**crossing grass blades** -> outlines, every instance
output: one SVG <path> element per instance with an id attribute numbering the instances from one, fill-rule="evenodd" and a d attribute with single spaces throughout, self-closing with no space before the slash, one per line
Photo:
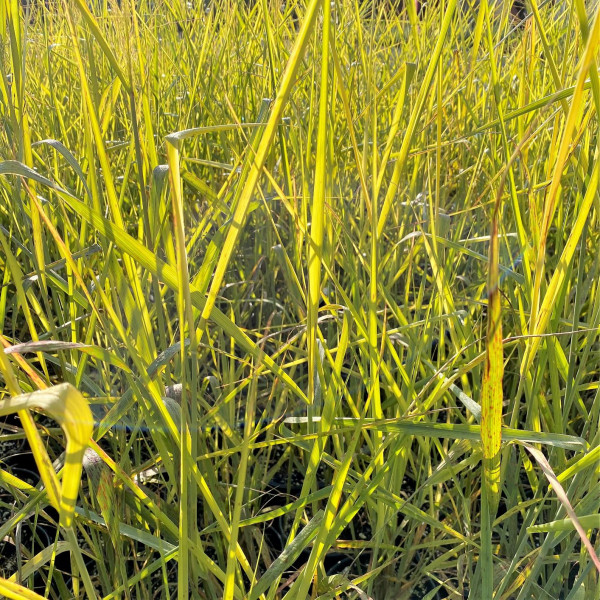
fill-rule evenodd
<path id="1" fill-rule="evenodd" d="M 599 205 L 600 22 L 596 0 L 531 1 L 521 4 L 444 0 L 426 5 L 345 0 L 185 2 L 178 0 L 28 3 L 0 0 L 0 595 L 8 598 L 351 599 L 596 599 L 599 573 L 600 253 Z"/>

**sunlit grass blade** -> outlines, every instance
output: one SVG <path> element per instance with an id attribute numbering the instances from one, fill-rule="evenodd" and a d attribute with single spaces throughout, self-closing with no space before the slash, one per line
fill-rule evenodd
<path id="1" fill-rule="evenodd" d="M 535 1 L 374 2 L 362 0 L 259 2 L 156 0 L 0 1 L 0 403 L 67 381 L 87 399 L 95 422 L 70 528 L 59 522 L 66 435 L 49 414 L 31 409 L 0 419 L 0 499 L 7 517 L 0 524 L 0 576 L 50 598 L 257 598 L 469 598 L 586 600 L 598 590 L 598 570 L 569 512 L 569 504 L 593 545 L 598 511 L 600 268 L 598 214 L 598 2 Z M 539 447 L 546 458 L 539 463 L 522 445 Z M 543 270 L 535 270 L 544 237 Z"/>
<path id="2" fill-rule="evenodd" d="M 492 220 L 490 239 L 490 252 L 488 282 L 488 306 L 486 352 L 481 389 L 481 432 L 483 452 L 483 486 L 487 489 L 490 517 L 493 521 L 499 500 L 500 487 L 500 450 L 502 434 L 502 416 L 503 394 L 502 385 L 504 366 L 502 328 L 502 314 L 498 270 L 499 253 L 498 248 L 498 201 Z"/>
<path id="3" fill-rule="evenodd" d="M 419 90 L 418 95 L 412 109 L 410 119 L 403 137 L 402 145 L 400 149 L 378 219 L 377 229 L 380 236 L 384 230 L 389 213 L 392 207 L 392 203 L 398 192 L 400 181 L 404 171 L 408 154 L 414 143 L 414 135 L 438 65 L 457 4 L 457 0 L 449 0 L 445 6 L 446 10 L 436 44 Z"/>
<path id="4" fill-rule="evenodd" d="M 557 476 L 558 481 L 562 484 L 567 480 L 575 475 L 582 470 L 591 467 L 598 467 L 600 464 L 600 446 L 596 446 L 588 453 L 566 469 Z"/>
<path id="5" fill-rule="evenodd" d="M 0 592 L 6 597 L 12 600 L 43 600 L 43 597 L 36 593 L 17 583 L 0 578 Z"/>
<path id="6" fill-rule="evenodd" d="M 102 32 L 96 19 L 90 10 L 87 4 L 84 0 L 74 0 L 76 6 L 84 20 L 92 32 L 95 39 L 100 46 L 104 54 L 110 62 L 110 64 L 126 89 L 130 89 L 130 84 L 119 64 L 110 46 Z M 65 0 L 63 0 L 66 13 L 71 14 Z"/>
<path id="7" fill-rule="evenodd" d="M 552 315 L 552 310 L 564 284 L 567 266 L 571 263 L 589 217 L 590 211 L 597 195 L 600 173 L 600 153 L 596 151 L 594 169 L 588 183 L 586 192 L 557 265 L 554 271 L 537 314 L 537 319 L 531 333 L 531 337 L 528 342 L 523 364 L 522 373 L 526 370 L 528 364 L 530 365 L 542 341 Z"/>
<path id="8" fill-rule="evenodd" d="M 243 189 L 225 239 L 221 255 L 216 265 L 207 298 L 201 314 L 201 323 L 209 319 L 212 312 L 225 275 L 226 270 L 244 221 L 247 210 L 271 146 L 285 106 L 289 96 L 304 53 L 308 44 L 316 17 L 318 8 L 321 4 L 320 0 L 311 0 L 304 15 L 303 23 L 288 61 L 268 120 L 255 156 L 249 158 L 251 165 L 247 180 L 243 184 Z"/>
<path id="9" fill-rule="evenodd" d="M 600 6 L 596 10 L 594 22 L 581 59 L 574 92 L 571 101 L 571 105 L 561 135 L 561 139 L 552 174 L 552 179 L 545 199 L 536 259 L 535 276 L 532 299 L 532 309 L 530 322 L 529 333 L 534 336 L 544 331 L 540 328 L 546 316 L 539 317 L 539 303 L 545 268 L 547 240 L 559 196 L 564 167 L 570 152 L 572 137 L 577 124 L 583 116 L 583 109 L 584 89 L 589 70 L 595 64 L 595 56 L 600 43 Z M 533 338 L 528 344 L 525 356 L 521 364 L 521 371 L 522 375 L 530 369 L 533 358 L 540 341 Z M 553 302 L 555 297 L 547 296 L 547 301 Z"/>
<path id="10" fill-rule="evenodd" d="M 87 402 L 79 392 L 69 384 L 62 384 L 48 389 L 11 397 L 3 401 L 0 407 L 0 415 L 5 415 L 34 408 L 41 408 L 55 418 L 64 429 L 66 438 L 66 453 L 65 464 L 60 491 L 60 499 L 57 507 L 60 513 L 60 520 L 64 527 L 70 527 L 73 519 L 74 510 L 79 489 L 83 454 L 87 445 L 93 429 L 93 418 Z M 53 480 L 56 476 L 53 471 L 44 475 L 44 481 Z M 48 470 L 48 464 L 37 464 L 41 474 Z M 33 444 L 39 443 L 34 440 L 29 441 Z M 45 453 L 45 448 L 40 450 Z"/>
<path id="11" fill-rule="evenodd" d="M 321 277 L 325 222 L 325 208 L 328 173 L 328 129 L 331 110 L 330 105 L 329 82 L 329 46 L 331 30 L 331 6 L 325 1 L 323 7 L 323 34 L 321 58 L 321 72 L 319 96 L 318 125 L 316 147 L 315 170 L 315 182 L 311 208 L 311 226 L 308 253 L 308 277 L 307 320 L 308 374 L 309 403 L 313 404 L 315 400 L 315 385 L 318 375 L 317 370 L 319 358 L 319 351 L 317 346 L 318 330 L 317 326 L 318 310 L 321 297 Z"/>
<path id="12" fill-rule="evenodd" d="M 176 270 L 162 261 L 145 246 L 85 204 L 79 201 L 51 181 L 15 161 L 5 161 L 0 164 L 0 174 L 8 174 L 27 175 L 61 194 L 64 201 L 68 204 L 85 220 L 96 228 L 101 234 L 121 248 L 126 254 L 157 277 L 173 290 L 177 291 L 179 287 Z M 284 380 L 301 397 L 305 396 L 294 382 L 267 356 L 250 340 L 246 334 L 237 327 L 219 310 L 215 308 L 211 313 L 211 319 L 232 336 L 239 344 L 253 355 L 259 362 L 263 362 Z M 205 298 L 192 289 L 191 300 L 197 310 L 204 310 L 206 303 Z"/>

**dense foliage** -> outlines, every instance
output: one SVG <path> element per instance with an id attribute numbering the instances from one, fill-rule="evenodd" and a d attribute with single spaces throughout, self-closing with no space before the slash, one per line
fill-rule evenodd
<path id="1" fill-rule="evenodd" d="M 401 599 L 597 599 L 599 570 L 600 257 L 599 130 L 600 103 L 598 2 L 531 0 L 518 12 L 507 3 L 440 1 L 427 6 L 354 0 L 187 3 L 179 0 L 106 0 L 89 9 L 84 0 L 30 3 L 0 0 L 0 342 L 0 582 L 0 594 L 20 598 Z"/>

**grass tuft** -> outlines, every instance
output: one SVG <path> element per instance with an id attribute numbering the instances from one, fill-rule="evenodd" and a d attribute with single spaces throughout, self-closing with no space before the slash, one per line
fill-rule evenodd
<path id="1" fill-rule="evenodd" d="M 348 0 L 183 2 L 179 0 L 0 2 L 0 594 L 10 598 L 351 599 L 598 600 L 599 579 L 600 337 L 600 127 L 600 6 L 597 0 L 528 1 L 523 12 L 504 2 L 444 0 L 427 4 Z"/>

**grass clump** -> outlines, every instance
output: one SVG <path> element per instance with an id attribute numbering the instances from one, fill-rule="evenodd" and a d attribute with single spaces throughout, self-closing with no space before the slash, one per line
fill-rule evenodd
<path id="1" fill-rule="evenodd" d="M 0 321 L 2 325 L 0 465 L 0 593 L 11 598 L 349 598 L 596 599 L 598 592 L 600 345 L 598 144 L 600 24 L 598 2 L 528 2 L 522 15 L 505 3 L 441 1 L 425 10 L 352 0 L 292 2 L 104 1 L 90 10 L 84 0 L 24 7 L 12 0 L 0 2 Z"/>

